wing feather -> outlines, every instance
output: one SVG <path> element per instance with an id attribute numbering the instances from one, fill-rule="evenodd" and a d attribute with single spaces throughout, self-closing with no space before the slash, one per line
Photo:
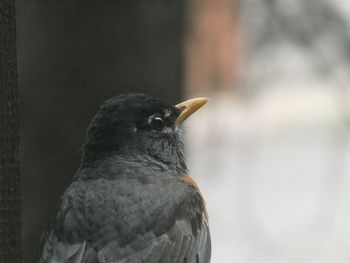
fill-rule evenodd
<path id="1" fill-rule="evenodd" d="M 163 242 L 155 241 L 150 245 L 150 250 L 139 258 L 140 262 L 151 263 L 157 262 L 172 263 L 210 263 L 211 247 L 211 243 L 208 225 L 204 222 L 200 224 L 200 228 L 196 229 L 193 231 L 189 231 L 188 227 L 190 219 L 177 220 L 173 227 L 166 233 L 162 235 L 160 239 L 165 241 Z"/>
<path id="2" fill-rule="evenodd" d="M 40 258 L 37 262 L 44 263 L 66 263 L 70 260 L 75 263 L 80 261 L 86 263 L 120 263 L 153 263 L 157 262 L 166 263 L 210 263 L 210 236 L 206 216 L 203 210 L 203 203 L 197 192 L 186 183 L 170 178 L 162 181 L 158 179 L 147 184 L 137 181 L 116 181 L 102 180 L 86 182 L 78 182 L 70 186 L 63 198 L 56 217 L 43 241 Z M 132 188 L 125 185 L 134 184 Z"/>

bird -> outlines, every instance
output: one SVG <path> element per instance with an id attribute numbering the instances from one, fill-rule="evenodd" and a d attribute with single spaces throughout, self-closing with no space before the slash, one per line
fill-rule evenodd
<path id="1" fill-rule="evenodd" d="M 80 165 L 70 184 L 62 195 L 55 214 L 43 235 L 39 251 L 35 262 L 42 263 L 157 263 L 209 263 L 211 256 L 211 240 L 206 205 L 198 186 L 188 172 L 184 156 L 183 131 L 183 121 L 208 102 L 208 98 L 194 98 L 175 105 L 168 104 L 157 98 L 137 93 L 131 93 L 116 96 L 105 101 L 100 107 L 87 128 L 83 145 Z"/>

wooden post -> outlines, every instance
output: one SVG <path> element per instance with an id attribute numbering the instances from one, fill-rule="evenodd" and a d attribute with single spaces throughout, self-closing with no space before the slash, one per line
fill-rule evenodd
<path id="1" fill-rule="evenodd" d="M 0 0 L 0 262 L 21 262 L 21 213 L 20 190 L 19 153 L 19 131 L 18 108 L 17 72 L 16 57 L 16 35 L 15 12 L 15 0 Z"/>

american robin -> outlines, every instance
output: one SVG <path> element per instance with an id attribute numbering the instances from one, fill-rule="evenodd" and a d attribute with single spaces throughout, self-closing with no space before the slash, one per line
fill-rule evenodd
<path id="1" fill-rule="evenodd" d="M 114 262 L 152 262 L 170 262 L 205 263 L 210 262 L 211 252 L 211 243 L 205 203 L 197 185 L 188 174 L 183 152 L 183 143 L 181 137 L 181 123 L 207 102 L 206 98 L 191 99 L 174 106 L 168 104 L 158 99 L 142 94 L 128 94 L 112 98 L 103 103 L 87 129 L 80 166 L 70 185 L 64 193 L 59 205 L 57 215 L 44 235 L 37 262 L 63 263 L 98 262 L 109 263 Z"/>

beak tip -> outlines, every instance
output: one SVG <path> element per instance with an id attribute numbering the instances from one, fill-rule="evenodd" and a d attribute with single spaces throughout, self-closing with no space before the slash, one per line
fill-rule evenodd
<path id="1" fill-rule="evenodd" d="M 205 97 L 200 97 L 196 99 L 200 100 L 198 101 L 203 101 L 204 104 L 208 103 L 210 100 L 209 98 Z"/>
<path id="2" fill-rule="evenodd" d="M 177 124 L 180 124 L 191 115 L 196 111 L 207 103 L 208 103 L 210 99 L 205 97 L 199 97 L 201 98 L 196 98 L 188 100 L 179 104 L 175 105 L 175 107 L 179 108 L 181 111 L 181 113 L 177 120 Z"/>

